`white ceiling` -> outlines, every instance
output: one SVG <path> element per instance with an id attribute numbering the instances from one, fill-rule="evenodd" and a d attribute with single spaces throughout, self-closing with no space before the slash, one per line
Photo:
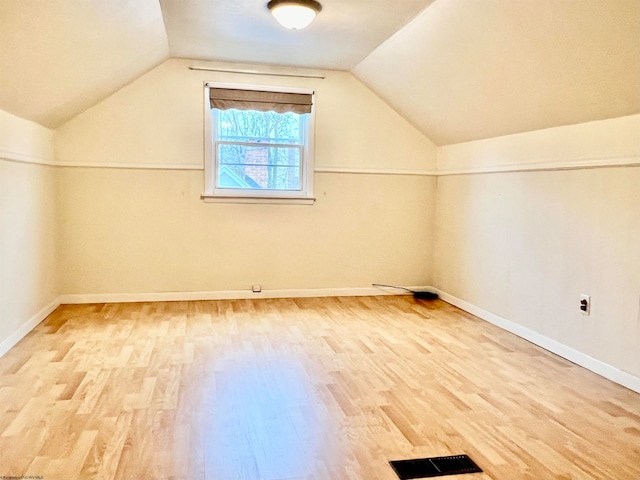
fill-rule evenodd
<path id="1" fill-rule="evenodd" d="M 640 113 L 640 0 L 439 0 L 378 48 L 354 69 L 353 73 L 437 144 L 441 145 Z"/>
<path id="2" fill-rule="evenodd" d="M 153 0 L 0 0 L 0 109 L 49 127 L 56 127 L 78 114 L 165 60 L 170 53 L 159 4 Z"/>
<path id="3" fill-rule="evenodd" d="M 54 129 L 170 57 L 349 70 L 435 142 L 445 144 L 631 114 L 640 112 L 640 0 L 436 0 L 360 0 L 320 0 L 324 8 L 313 24 L 304 31 L 282 30 L 266 9 L 267 0 L 0 0 L 0 108 Z"/>
<path id="4" fill-rule="evenodd" d="M 293 31 L 282 28 L 273 18 L 266 6 L 269 0 L 160 0 L 170 45 L 171 56 L 176 57 L 249 63 L 255 63 L 342 70 L 349 70 L 366 57 L 370 52 L 434 0 L 321 0 L 322 10 L 311 26 L 303 31 Z"/>

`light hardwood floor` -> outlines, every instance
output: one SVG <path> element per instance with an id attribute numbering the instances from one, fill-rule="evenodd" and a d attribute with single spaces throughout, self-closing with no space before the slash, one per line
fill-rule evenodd
<path id="1" fill-rule="evenodd" d="M 640 476 L 640 396 L 441 301 L 427 302 L 404 296 L 110 304 L 61 306 L 0 360 L 0 475 L 40 475 L 46 480 L 103 479 L 309 480 L 396 480 L 388 460 L 468 453 L 486 473 L 446 477 L 459 480 L 582 479 L 638 480 Z"/>

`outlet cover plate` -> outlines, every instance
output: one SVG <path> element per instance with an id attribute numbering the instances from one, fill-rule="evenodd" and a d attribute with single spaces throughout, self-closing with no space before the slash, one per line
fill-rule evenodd
<path id="1" fill-rule="evenodd" d="M 590 295 L 582 294 L 581 293 L 580 300 L 580 312 L 584 315 L 590 315 L 591 303 Z"/>

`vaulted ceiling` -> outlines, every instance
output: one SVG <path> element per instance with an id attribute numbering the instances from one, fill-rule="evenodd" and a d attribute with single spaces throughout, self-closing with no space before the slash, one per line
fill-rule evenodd
<path id="1" fill-rule="evenodd" d="M 49 127 L 57 127 L 165 60 L 170 54 L 159 3 L 150 0 L 0 0 L 0 109 Z"/>
<path id="2" fill-rule="evenodd" d="M 350 71 L 437 144 L 447 144 L 561 125 L 640 113 L 640 0 L 320 0 L 324 8 L 314 23 L 304 31 L 284 31 L 270 15 L 263 0 L 0 0 L 0 108 L 54 129 L 170 57 L 343 70 Z"/>
<path id="3" fill-rule="evenodd" d="M 356 75 L 437 144 L 446 144 L 634 114 L 640 112 L 640 0 L 439 0 L 419 15 L 416 19 L 379 47 L 354 69 Z"/>

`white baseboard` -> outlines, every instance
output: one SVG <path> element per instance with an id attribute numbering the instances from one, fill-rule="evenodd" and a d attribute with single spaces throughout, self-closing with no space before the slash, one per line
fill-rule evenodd
<path id="1" fill-rule="evenodd" d="M 60 305 L 65 304 L 114 303 L 167 301 L 216 300 L 284 298 L 292 298 L 342 296 L 360 296 L 395 295 L 399 293 L 373 287 L 359 287 L 355 288 L 292 289 L 282 290 L 267 290 L 257 293 L 248 290 L 228 291 L 176 292 L 96 294 L 75 294 L 61 295 L 34 315 L 4 341 L 0 342 L 0 358 L 5 354 L 40 323 Z"/>
<path id="2" fill-rule="evenodd" d="M 58 298 L 60 304 L 112 303 L 167 301 L 214 300 L 285 298 L 294 298 L 340 296 L 358 296 L 395 295 L 399 293 L 372 287 L 356 287 L 352 288 L 293 289 L 273 290 L 264 290 L 258 293 L 247 290 L 218 291 L 182 292 L 123 293 L 105 294 L 79 294 L 63 295 Z"/>
<path id="3" fill-rule="evenodd" d="M 257 293 L 245 290 L 227 291 L 136 293 L 106 294 L 81 294 L 61 295 L 34 315 L 9 337 L 0 343 L 0 357 L 6 353 L 61 304 L 114 303 L 131 302 L 167 301 L 250 299 L 267 298 L 298 298 L 340 296 L 398 295 L 397 291 L 372 287 L 349 288 L 300 289 L 280 290 L 267 290 Z M 512 333 L 606 378 L 634 391 L 640 393 L 640 378 L 625 372 L 514 322 L 487 311 L 443 291 L 429 287 L 411 286 L 415 290 L 429 290 L 437 292 L 442 300 Z"/>
<path id="4" fill-rule="evenodd" d="M 12 334 L 6 339 L 0 343 L 0 358 L 5 354 L 49 315 L 60 305 L 59 299 L 57 298 L 43 308 L 22 325 Z"/>
<path id="5" fill-rule="evenodd" d="M 603 362 L 521 325 L 480 308 L 461 299 L 440 290 L 435 289 L 442 300 L 514 334 L 593 372 L 640 394 L 640 378 L 630 374 Z"/>

